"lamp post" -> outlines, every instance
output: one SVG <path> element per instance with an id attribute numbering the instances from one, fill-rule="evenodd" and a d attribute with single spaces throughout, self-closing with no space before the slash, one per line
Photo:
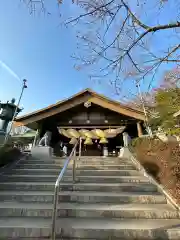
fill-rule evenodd
<path id="1" fill-rule="evenodd" d="M 10 133 L 12 128 L 13 122 L 18 112 L 17 112 L 19 108 L 20 102 L 23 95 L 24 89 L 28 88 L 27 87 L 27 83 L 26 85 L 27 81 L 25 78 L 23 81 L 22 89 L 19 97 L 19 99 L 15 109 L 13 117 L 11 123 L 9 130 L 8 132 L 7 130 L 4 141 L 4 145 L 7 143 L 9 136 Z"/>
<path id="2" fill-rule="evenodd" d="M 145 118 L 145 123 L 147 131 L 150 137 L 152 137 L 152 131 L 149 125 L 148 121 L 148 117 L 146 109 L 144 103 L 144 99 L 143 99 L 141 91 L 139 82 L 137 80 L 136 83 L 136 87 L 137 87 L 140 98 L 142 105 Z"/>

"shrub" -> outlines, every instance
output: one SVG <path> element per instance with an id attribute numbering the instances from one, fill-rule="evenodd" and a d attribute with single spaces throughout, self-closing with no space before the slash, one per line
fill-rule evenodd
<path id="1" fill-rule="evenodd" d="M 0 167 L 1 167 L 16 160 L 20 157 L 21 153 L 20 150 L 14 147 L 13 146 L 12 144 L 8 143 L 7 144 L 1 147 L 0 150 Z"/>
<path id="2" fill-rule="evenodd" d="M 135 153 L 137 158 L 149 174 L 150 174 L 161 184 L 172 194 L 179 204 L 180 202 L 180 148 L 177 142 L 173 142 L 165 143 L 158 139 L 143 138 L 140 140 L 141 139 L 135 141 L 134 147 L 133 149 Z"/>
<path id="3" fill-rule="evenodd" d="M 176 128 L 175 128 L 167 130 L 167 134 L 172 136 L 176 135 L 179 136 L 180 134 L 180 128 L 178 127 Z"/>

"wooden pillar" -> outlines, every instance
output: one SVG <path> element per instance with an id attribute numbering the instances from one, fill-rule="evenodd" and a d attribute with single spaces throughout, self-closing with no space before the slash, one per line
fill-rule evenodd
<path id="1" fill-rule="evenodd" d="M 35 147 L 39 139 L 38 138 L 39 132 L 38 128 L 36 131 L 36 135 L 35 135 L 33 143 L 33 147 Z"/>
<path id="2" fill-rule="evenodd" d="M 141 124 L 140 122 L 137 122 L 137 127 L 138 137 L 141 137 L 143 134 Z"/>

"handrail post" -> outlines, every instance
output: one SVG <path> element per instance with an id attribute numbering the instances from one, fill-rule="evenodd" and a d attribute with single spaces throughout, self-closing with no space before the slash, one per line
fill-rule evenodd
<path id="1" fill-rule="evenodd" d="M 57 209 L 58 195 L 59 183 L 58 185 L 56 181 L 54 195 L 53 207 L 54 206 L 53 210 L 52 221 L 52 230 L 51 237 L 52 235 L 52 240 L 55 240 L 56 238 L 56 225 Z"/>
<path id="2" fill-rule="evenodd" d="M 73 165 L 73 183 L 77 182 L 76 181 L 76 148 L 74 151 Z"/>
<path id="3" fill-rule="evenodd" d="M 82 145 L 82 138 L 80 136 L 79 143 L 79 161 L 81 157 Z"/>
<path id="4" fill-rule="evenodd" d="M 51 240 L 56 240 L 56 229 L 57 207 L 58 199 L 59 187 L 69 163 L 73 156 L 74 154 L 73 165 L 73 181 L 77 180 L 76 179 L 76 150 L 78 143 L 78 141 L 73 148 L 71 153 L 70 155 L 65 162 L 63 168 L 59 174 L 59 175 L 56 181 L 54 191 L 53 209 L 52 216 L 52 225 Z"/>

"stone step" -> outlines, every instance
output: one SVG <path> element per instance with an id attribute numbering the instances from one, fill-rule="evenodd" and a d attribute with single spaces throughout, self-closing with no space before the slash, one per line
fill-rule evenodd
<path id="1" fill-rule="evenodd" d="M 80 164 L 79 163 L 77 164 L 78 168 L 95 169 L 93 168 L 100 169 L 119 169 L 130 170 L 134 170 L 136 169 L 134 165 L 108 165 L 110 164 L 102 165 L 98 165 L 96 164 L 94 165 Z M 18 164 L 16 165 L 16 169 L 58 169 L 58 170 L 62 168 L 63 167 L 58 164 L 53 164 L 54 163 L 50 164 Z M 74 166 L 71 164 L 69 164 L 68 168 L 72 168 Z"/>
<path id="2" fill-rule="evenodd" d="M 105 191 L 109 192 L 113 191 L 124 192 L 129 192 L 127 191 L 136 192 L 140 191 L 149 192 L 157 192 L 157 188 L 155 185 L 148 183 L 96 183 L 98 182 L 90 183 L 75 183 L 75 184 L 63 182 L 61 184 L 61 190 L 68 191 Z M 55 183 L 45 182 L 4 182 L 0 183 L 0 190 L 15 190 L 13 189 L 20 190 L 26 190 L 53 191 Z"/>
<path id="3" fill-rule="evenodd" d="M 180 219 L 170 219 L 166 220 L 158 219 L 128 219 L 124 220 L 104 218 L 99 219 L 89 218 L 90 219 L 82 218 L 60 218 L 57 220 L 56 231 L 57 237 L 65 238 L 94 239 L 104 239 L 102 240 L 117 239 L 130 240 L 134 239 L 143 240 L 163 240 L 167 239 L 174 240 L 180 240 L 180 230 L 179 226 L 180 222 Z M 42 238 L 40 237 L 49 238 L 51 235 L 51 226 L 52 218 L 47 218 L 19 217 L 0 217 L 0 236 L 5 238 L 12 237 L 16 238 L 31 237 Z"/>
<path id="4" fill-rule="evenodd" d="M 82 182 L 87 182 L 92 183 L 90 182 L 103 183 L 117 183 L 115 182 L 124 183 L 149 183 L 149 179 L 143 176 L 108 176 L 104 175 L 100 176 L 94 176 L 78 175 L 77 177 L 77 181 Z"/>
<path id="5" fill-rule="evenodd" d="M 119 158 L 112 157 L 108 158 L 109 157 L 91 158 L 83 158 L 81 157 L 80 159 L 78 158 L 80 162 L 85 163 L 109 163 L 107 162 L 112 163 L 118 163 L 116 164 L 125 163 L 131 163 L 133 162 L 129 159 Z"/>
<path id="6" fill-rule="evenodd" d="M 76 180 L 78 182 L 116 182 L 123 183 L 128 182 L 149 182 L 149 179 L 143 176 L 111 176 L 105 175 L 99 176 L 77 175 Z M 41 175 L 35 176 L 37 175 L 15 174 L 4 174 L 0 176 L 0 181 L 10 182 L 34 182 L 32 181 L 39 182 L 55 182 L 58 176 L 58 174 L 50 175 Z M 65 181 L 73 181 L 72 174 L 67 176 L 65 175 L 63 179 Z"/>
<path id="7" fill-rule="evenodd" d="M 64 202 L 87 203 L 112 203 L 110 204 L 116 203 L 120 204 L 121 203 L 125 204 L 126 203 L 153 204 L 165 204 L 168 202 L 167 201 L 164 195 L 163 195 L 158 192 L 153 193 L 145 192 L 104 192 L 88 191 L 84 192 L 80 191 L 60 191 L 58 194 L 58 201 Z M 27 202 L 31 203 L 32 202 L 39 202 L 44 203 L 42 202 L 53 203 L 54 193 L 53 191 L 27 191 L 13 190 L 11 191 L 0 191 L 0 201 L 10 201 Z"/>
<path id="8" fill-rule="evenodd" d="M 18 169 L 59 169 L 57 170 L 62 169 L 62 168 L 63 167 L 58 164 L 53 163 L 49 164 L 48 162 L 48 164 L 42 163 L 44 164 L 40 164 L 32 163 L 34 164 L 29 164 L 23 163 L 25 164 L 20 163 L 16 165 L 15 168 Z M 69 167 L 71 166 L 72 167 L 70 164 Z"/>
<path id="9" fill-rule="evenodd" d="M 118 158 L 114 158 L 108 159 L 104 158 L 100 159 L 93 159 L 95 160 L 87 159 L 81 159 L 83 158 L 79 159 L 81 160 L 77 159 L 77 162 L 88 164 L 119 164 L 132 164 L 132 161 L 130 160 L 126 160 Z M 64 165 L 64 164 L 67 159 L 67 158 L 65 159 L 60 159 L 44 160 L 33 159 L 35 160 L 29 159 L 21 160 L 20 163 L 25 164 L 23 163 L 30 164 L 49 164 L 53 163 L 57 164 Z"/>
<path id="10" fill-rule="evenodd" d="M 128 170 L 110 169 L 112 170 L 104 169 L 106 170 L 100 169 L 82 169 L 80 170 L 79 168 L 76 170 L 77 176 L 81 174 L 86 175 L 98 176 L 100 175 L 117 176 L 140 176 L 141 174 L 139 171 L 135 170 Z M 16 174 L 37 175 L 50 175 L 59 174 L 61 170 L 62 169 L 13 169 L 5 172 L 8 174 Z M 67 175 L 71 175 L 72 173 L 72 169 L 67 169 L 66 173 Z"/>
<path id="11" fill-rule="evenodd" d="M 99 165 L 101 164 L 77 164 L 77 168 L 82 169 L 90 169 L 88 170 L 93 169 L 91 170 L 96 169 L 112 170 L 136 170 L 136 166 L 131 164 L 129 165 L 123 165 L 107 164 L 102 165 L 104 164 Z"/>
<path id="12" fill-rule="evenodd" d="M 89 160 L 83 159 L 85 160 L 79 159 L 81 160 L 76 161 L 82 164 L 94 164 L 92 165 L 100 164 L 98 165 L 105 164 L 111 164 L 120 165 L 133 164 L 131 160 L 125 160 L 127 161 L 123 160 L 117 159 L 112 159 L 106 160 L 108 159 L 96 160 Z"/>
<path id="13" fill-rule="evenodd" d="M 112 160 L 113 159 L 118 160 L 119 159 L 123 161 L 124 159 L 124 161 L 128 161 L 130 159 L 126 158 L 122 158 L 114 156 L 106 156 L 108 157 L 100 156 L 81 156 L 80 159 L 85 160 Z"/>
<path id="14" fill-rule="evenodd" d="M 83 161 L 109 161 L 113 160 L 122 161 L 131 161 L 127 158 L 113 157 L 96 156 L 81 156 L 80 159 Z M 66 157 L 60 157 L 52 156 L 51 160 L 56 161 L 64 161 L 68 158 Z M 44 159 L 46 158 L 40 159 L 36 159 L 31 156 L 30 157 L 29 155 L 28 160 L 37 161 L 50 161 L 50 159 Z M 80 155 L 75 156 L 77 157 L 78 160 L 79 158 L 79 156 Z"/>
<path id="15" fill-rule="evenodd" d="M 71 203 L 61 202 L 57 206 L 57 217 L 74 217 L 81 218 L 79 217 L 88 218 L 123 218 L 127 219 L 132 218 L 138 219 L 140 218 L 149 219 L 176 219 L 180 218 L 180 212 L 174 209 L 168 204 L 106 204 L 98 203 L 100 204 L 75 203 Z M 0 202 L 0 217 L 34 217 L 52 217 L 53 207 L 53 203 L 28 203 L 6 202 Z"/>

